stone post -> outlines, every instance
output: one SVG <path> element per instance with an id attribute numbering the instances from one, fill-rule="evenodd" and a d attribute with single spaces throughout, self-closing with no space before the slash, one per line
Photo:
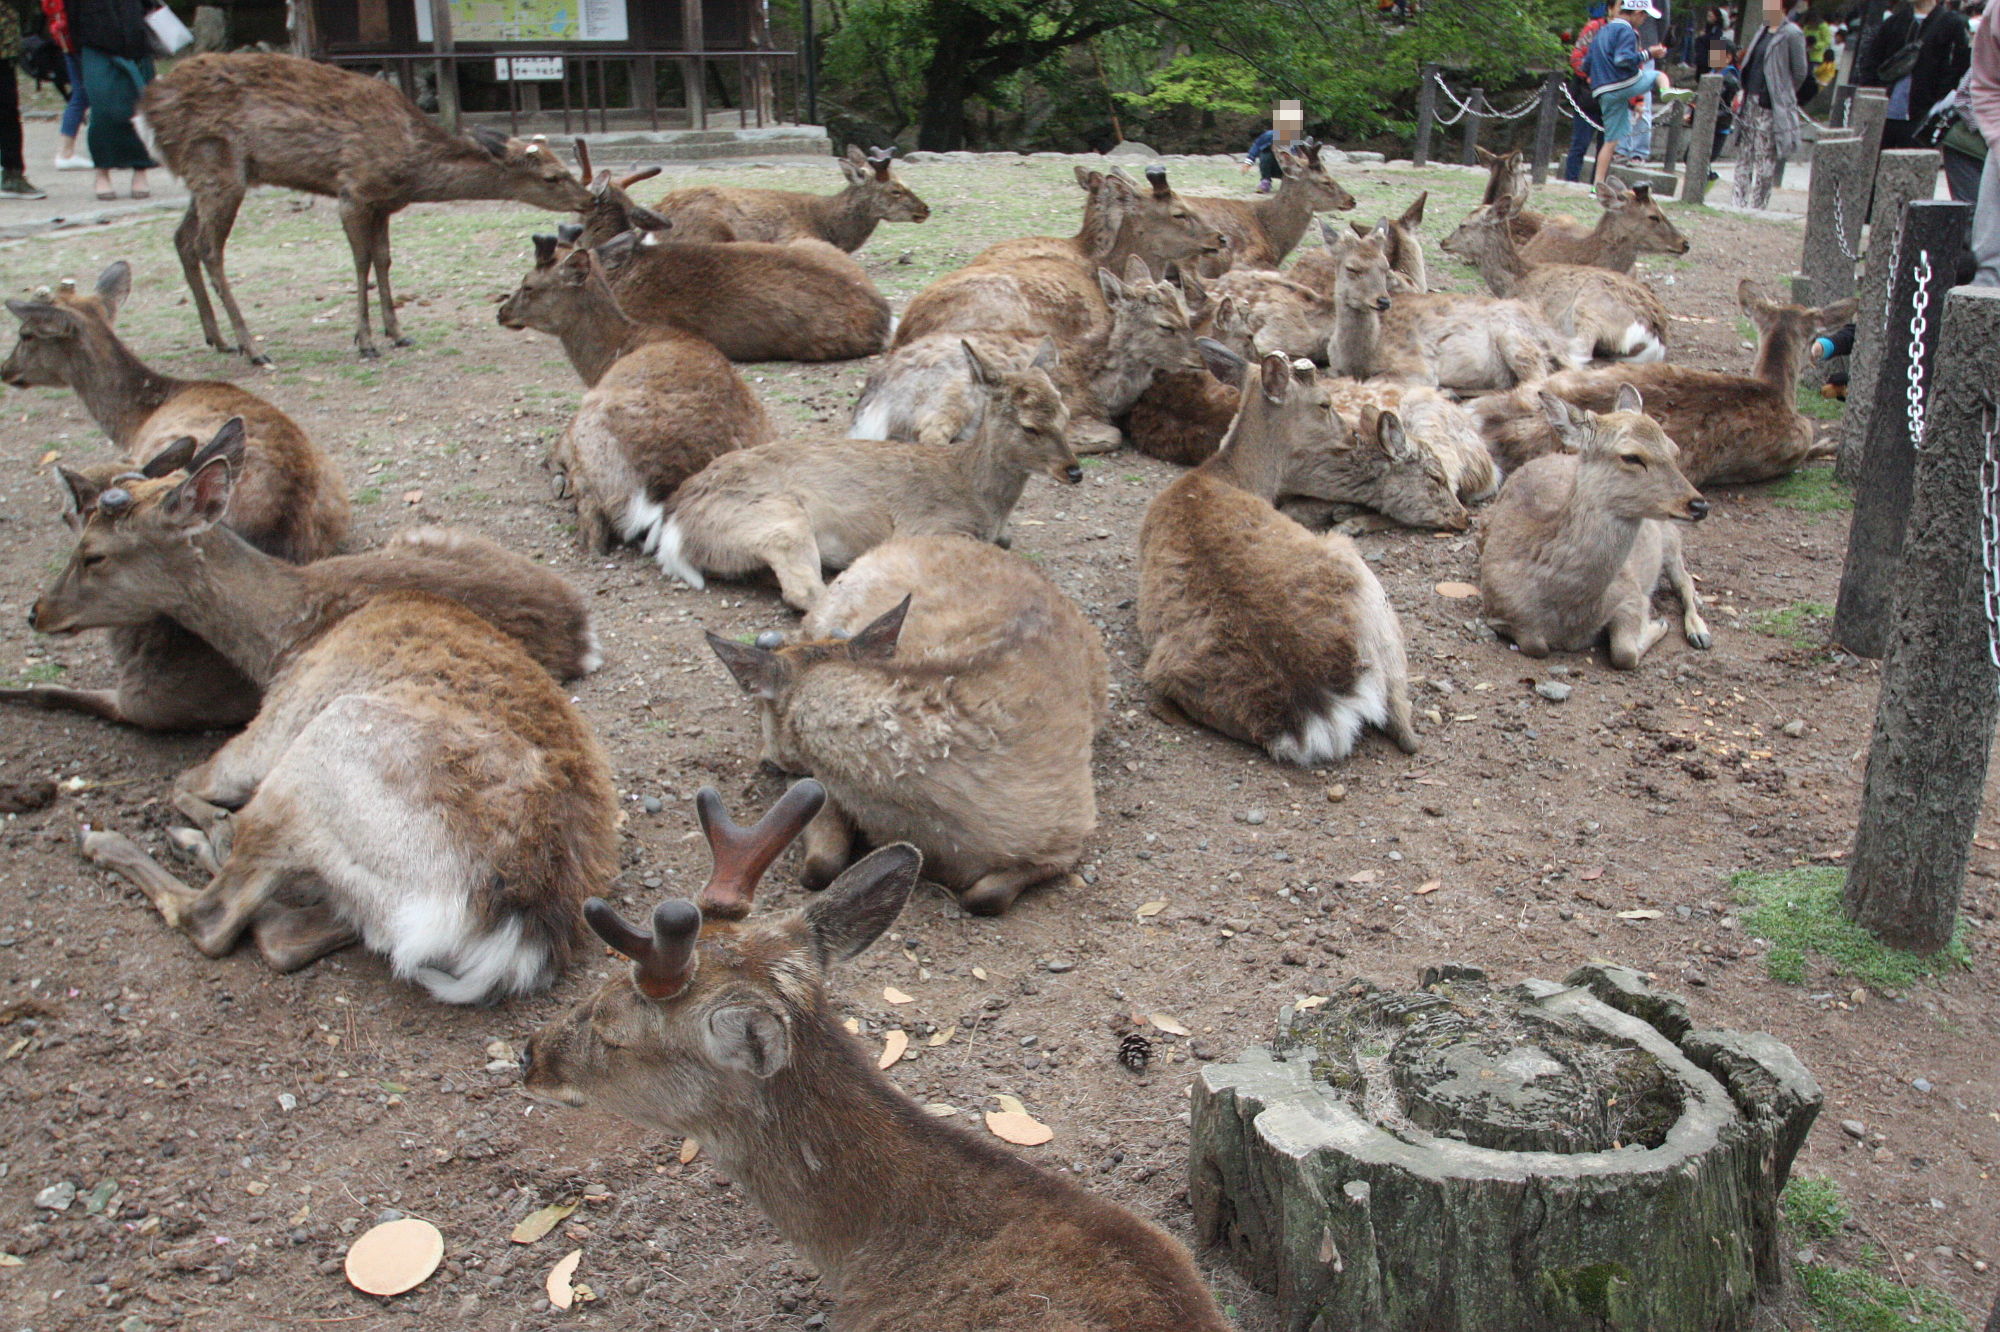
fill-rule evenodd
<path id="1" fill-rule="evenodd" d="M 1417 99 L 1417 119 L 1412 155 L 1412 167 L 1423 168 L 1428 162 L 1436 116 L 1437 82 L 1440 76 L 1440 65 L 1428 63 L 1421 66 L 1420 83 Z"/>
<path id="2" fill-rule="evenodd" d="M 1866 145 L 1866 158 L 1871 175 L 1874 164 L 1880 153 L 1887 105 L 1887 91 L 1880 89 L 1861 89 L 1856 92 L 1851 108 L 1849 125 Z"/>
<path id="3" fill-rule="evenodd" d="M 1800 305 L 1819 306 L 1854 294 L 1864 216 L 1861 200 L 1867 189 L 1860 169 L 1865 146 L 1858 137 L 1822 138 L 1814 148 L 1806 227 L 1798 275 L 1792 280 L 1792 299 Z M 1814 388 L 1823 383 L 1832 363 L 1808 362 L 1801 381 Z"/>
<path id="4" fill-rule="evenodd" d="M 1932 198 L 1942 156 L 1934 149 L 1893 150 L 1880 154 L 1874 169 L 1874 200 L 1869 216 L 1865 270 L 1861 280 L 1856 343 L 1850 362 L 1850 385 L 1841 427 L 1841 444 L 1836 467 L 1838 478 L 1853 483 L 1874 406 L 1874 390 L 1885 334 L 1885 304 L 1890 282 L 1890 269 L 1898 230 L 1908 203 Z"/>
<path id="5" fill-rule="evenodd" d="M 1703 204 L 1708 186 L 1708 177 L 1723 85 L 1720 73 L 1703 73 L 1698 81 L 1691 133 L 1680 199 L 1691 204 Z"/>
<path id="6" fill-rule="evenodd" d="M 1911 427 L 1909 388 L 1914 376 L 1922 403 L 1935 402 L 1944 371 L 1937 358 L 1942 329 L 1942 296 L 1968 243 L 1972 204 L 1923 200 L 1910 204 L 1903 223 L 1902 252 L 1888 306 L 1891 335 L 1884 347 L 1869 426 L 1855 479 L 1856 503 L 1833 625 L 1833 639 L 1858 656 L 1880 658 L 1889 649 L 1892 599 L 1900 581 L 1914 574 L 1902 556 L 1917 459 Z M 1968 348 L 1962 372 L 1983 377 Z M 1991 346 L 1987 343 L 1985 380 L 1991 383 Z M 1913 370 L 1911 341 L 1920 340 Z"/>
<path id="7" fill-rule="evenodd" d="M 1476 163 L 1476 146 L 1486 118 L 1483 113 L 1489 109 L 1482 88 L 1475 86 L 1465 99 L 1466 110 L 1462 122 L 1461 164 L 1470 166 Z"/>
<path id="8" fill-rule="evenodd" d="M 1666 103 L 1665 110 L 1668 120 L 1664 142 L 1662 161 L 1664 169 L 1670 173 L 1674 171 L 1681 159 L 1686 142 L 1687 128 L 1687 118 L 1680 103 Z"/>
<path id="9" fill-rule="evenodd" d="M 1531 160 L 1531 182 L 1538 187 L 1546 182 L 1549 164 L 1554 151 L 1558 98 L 1561 84 L 1566 75 L 1561 71 L 1550 71 L 1545 76 L 1540 96 Z"/>
<path id="10" fill-rule="evenodd" d="M 1953 931 L 1979 814 L 2000 700 L 1992 658 L 1983 543 L 1988 518 L 1981 473 L 1994 446 L 1992 349 L 2000 344 L 2000 289 L 1967 286 L 1954 289 L 1941 303 L 1943 329 L 1910 522 L 1910 537 L 1898 584 L 1857 834 L 1843 898 L 1847 915 L 1890 945 L 1927 953 L 1946 945 Z"/>

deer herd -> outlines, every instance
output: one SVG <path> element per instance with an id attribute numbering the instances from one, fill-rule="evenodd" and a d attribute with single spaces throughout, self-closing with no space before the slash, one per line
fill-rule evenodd
<path id="1" fill-rule="evenodd" d="M 1310 140 L 1281 152 L 1282 185 L 1256 204 L 1181 196 L 1165 173 L 1077 168 L 1077 233 L 998 242 L 911 299 L 899 322 L 853 254 L 881 223 L 922 223 L 931 213 L 880 151 L 847 150 L 836 195 L 705 186 L 640 204 L 628 191 L 652 174 L 569 168 L 541 141 L 442 131 L 384 82 L 275 54 L 187 59 L 144 95 L 161 152 L 193 197 L 174 239 L 207 343 L 264 363 L 223 269 L 223 249 L 248 186 L 268 183 L 335 197 L 357 271 L 357 350 L 371 358 L 370 274 L 385 336 L 402 345 L 389 279 L 388 218 L 412 201 L 505 198 L 576 215 L 534 242 L 534 261 L 497 320 L 555 337 L 588 391 L 549 461 L 587 552 L 628 544 L 689 587 L 770 572 L 800 632 L 707 641 L 761 718 L 763 760 L 805 779 L 748 830 L 700 798 L 716 871 L 698 901 L 668 901 L 635 928 L 602 901 L 618 865 L 618 810 L 605 754 L 562 682 L 603 663 L 586 600 L 556 574 L 471 533 L 428 527 L 346 555 L 349 507 L 340 469 L 295 420 L 243 387 L 152 371 L 116 332 L 130 268 L 7 302 L 20 327 L 0 380 L 73 390 L 113 444 L 112 462 L 57 468 L 74 554 L 31 612 L 38 632 L 110 631 L 114 688 L 10 687 L 0 700 L 161 730 L 242 729 L 174 785 L 178 845 L 208 877 L 197 890 L 114 830 L 86 829 L 82 854 L 130 880 L 209 957 L 249 939 L 281 971 L 358 941 L 444 1003 L 486 1003 L 545 989 L 577 958 L 586 926 L 633 968 L 534 1037 L 523 1066 L 530 1093 L 698 1137 L 827 1277 L 849 1328 L 1225 1328 L 1187 1252 L 1158 1228 L 919 1110 L 864 1058 L 834 1018 L 824 973 L 891 925 L 921 875 L 986 916 L 1070 872 L 1095 827 L 1092 738 L 1107 716 L 1109 664 L 1099 630 L 1039 567 L 1009 550 L 1008 519 L 1033 474 L 1075 485 L 1085 456 L 1127 446 L 1188 469 L 1154 498 L 1137 533 L 1136 622 L 1158 707 L 1298 765 L 1341 761 L 1370 726 L 1416 752 L 1403 625 L 1352 533 L 1403 527 L 1480 531 L 1478 583 L 1488 625 L 1529 657 L 1608 646 L 1612 666 L 1632 670 L 1667 630 L 1652 604 L 1664 576 L 1692 648 L 1710 647 L 1681 534 L 1709 508 L 1696 486 L 1775 479 L 1818 453 L 1792 393 L 1811 334 L 1848 318 L 1851 301 L 1813 311 L 1739 291 L 1762 340 L 1750 375 L 1672 363 L 1669 316 L 1633 257 L 1690 247 L 1645 189 L 1607 181 L 1594 227 L 1529 211 L 1518 158 L 1490 156 L 1487 196 L 1441 247 L 1479 270 L 1489 294 L 1433 290 L 1420 237 L 1425 198 L 1377 226 L 1319 224 L 1319 243 L 1282 268 L 1321 214 L 1355 207 Z M 875 358 L 845 431 L 780 432 L 737 362 Z M 799 838 L 806 908 L 751 917 L 758 878 Z"/>

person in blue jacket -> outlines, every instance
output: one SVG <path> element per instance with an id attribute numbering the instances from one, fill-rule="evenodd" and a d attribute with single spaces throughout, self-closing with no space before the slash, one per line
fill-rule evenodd
<path id="1" fill-rule="evenodd" d="M 1282 178 L 1282 171 L 1275 153 L 1275 130 L 1267 127 L 1254 139 L 1246 156 L 1246 164 L 1255 164 L 1259 167 L 1260 177 L 1257 192 L 1261 194 L 1271 192 L 1274 181 Z"/>
<path id="2" fill-rule="evenodd" d="M 1651 0 L 1620 0 L 1619 9 L 1593 39 L 1585 64 L 1585 72 L 1599 107 L 1604 136 L 1593 181 L 1601 185 L 1608 175 L 1618 145 L 1631 131 L 1631 99 L 1656 91 L 1664 95 L 1672 90 L 1669 80 L 1654 67 L 1651 61 L 1665 57 L 1665 45 L 1656 45 L 1649 50 L 1641 46 L 1634 24 L 1636 15 L 1644 14 L 1657 19 L 1660 15 Z"/>

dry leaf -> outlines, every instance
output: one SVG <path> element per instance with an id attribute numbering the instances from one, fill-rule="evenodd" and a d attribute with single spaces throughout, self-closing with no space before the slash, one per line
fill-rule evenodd
<path id="1" fill-rule="evenodd" d="M 365 1293 L 381 1296 L 399 1295 L 417 1287 L 436 1270 L 444 1254 L 444 1240 L 437 1228 L 428 1221 L 407 1217 L 372 1227 L 353 1242 L 345 1258 L 345 1273 L 350 1283 Z"/>
<path id="2" fill-rule="evenodd" d="M 1602 878 L 1605 873 L 1605 868 L 1600 866 L 1587 869 L 1580 872 L 1578 876 L 1581 881 L 1589 882 Z"/>
<path id="3" fill-rule="evenodd" d="M 949 1043 L 956 1033 L 958 1027 L 954 1024 L 934 1034 L 929 1038 L 927 1043 L 933 1047 L 941 1046 Z"/>
<path id="4" fill-rule="evenodd" d="M 1415 895 L 1427 895 L 1438 890 L 1443 886 L 1441 880 L 1433 879 L 1425 882 L 1413 890 Z"/>
<path id="5" fill-rule="evenodd" d="M 1145 919 L 1156 915 L 1166 907 L 1167 903 L 1161 900 L 1147 901 L 1135 910 L 1136 918 Z"/>
<path id="6" fill-rule="evenodd" d="M 878 1059 L 878 1069 L 887 1070 L 900 1060 L 909 1047 L 909 1037 L 902 1029 L 892 1029 L 886 1033 L 884 1039 L 885 1047 Z"/>
<path id="7" fill-rule="evenodd" d="M 523 1218 L 515 1227 L 510 1237 L 513 1242 L 525 1245 L 535 1243 L 551 1232 L 555 1226 L 575 1212 L 580 1204 L 580 1199 L 573 1198 L 545 1206 Z"/>
<path id="8" fill-rule="evenodd" d="M 311 1215 L 311 1207 L 309 1203 L 302 1204 L 298 1211 L 292 1216 L 288 1224 L 294 1228 L 302 1226 Z"/>
<path id="9" fill-rule="evenodd" d="M 693 1162 L 700 1150 L 700 1142 L 692 1136 L 684 1139 L 678 1153 L 678 1160 L 684 1165 Z"/>
<path id="10" fill-rule="evenodd" d="M 1309 1010 L 1323 1005 L 1329 1001 L 1329 996 L 1321 995 L 1310 995 L 1301 997 L 1293 1006 L 1300 1010 Z"/>
<path id="11" fill-rule="evenodd" d="M 1664 913 L 1656 909 L 1642 908 L 1616 912 L 1618 918 L 1635 920 L 1648 919 L 1660 919 Z"/>
<path id="12" fill-rule="evenodd" d="M 1053 1130 L 1024 1113 L 988 1111 L 985 1116 L 985 1122 L 990 1132 L 1013 1144 L 1024 1146 L 1034 1146 L 1048 1142 L 1054 1137 Z"/>
<path id="13" fill-rule="evenodd" d="M 982 968 L 978 966 L 974 966 L 970 971 L 974 978 L 983 982 L 989 979 L 987 972 Z"/>
<path id="14" fill-rule="evenodd" d="M 1025 1104 L 1014 1096 L 1007 1094 L 996 1094 L 995 1098 L 1003 1111 L 1016 1114 L 1026 1114 Z"/>
<path id="15" fill-rule="evenodd" d="M 859 1022 L 855 1019 L 851 1017 L 844 1020 L 842 1026 L 851 1034 L 859 1034 Z"/>
<path id="16" fill-rule="evenodd" d="M 1186 1037 L 1190 1035 L 1189 1030 L 1170 1016 L 1163 1014 L 1156 1013 L 1149 1016 L 1148 1020 L 1152 1026 L 1159 1030 L 1175 1036 Z"/>
<path id="17" fill-rule="evenodd" d="M 424 493 L 421 489 L 414 489 L 404 492 L 402 498 L 405 505 L 415 505 L 422 501 Z"/>
<path id="18" fill-rule="evenodd" d="M 899 1005 L 913 1002 L 912 997 L 894 987 L 886 987 L 883 992 L 883 998 L 888 1004 Z"/>
<path id="19" fill-rule="evenodd" d="M 1467 583 L 1455 581 L 1445 581 L 1437 584 L 1435 590 L 1438 595 L 1451 599 L 1465 599 L 1480 595 L 1477 587 Z"/>
<path id="20" fill-rule="evenodd" d="M 958 1113 L 957 1108 L 946 1103 L 935 1102 L 924 1104 L 923 1109 L 926 1114 L 935 1117 L 953 1117 Z"/>
<path id="21" fill-rule="evenodd" d="M 1366 869 L 1347 876 L 1347 881 L 1353 884 L 1369 884 L 1377 881 L 1380 876 L 1378 871 L 1371 869 Z"/>
<path id="22" fill-rule="evenodd" d="M 39 460 L 37 465 L 38 469 L 47 467 L 58 460 L 62 455 L 60 451 L 52 449 L 46 451 Z"/>
<path id="23" fill-rule="evenodd" d="M 583 1250 L 579 1248 L 572 1251 L 556 1264 L 546 1279 L 545 1288 L 548 1299 L 556 1308 L 564 1310 L 571 1308 L 575 1298 L 572 1280 L 581 1260 Z"/>
<path id="24" fill-rule="evenodd" d="M 10 1253 L 0 1252 L 0 1267 L 18 1267 L 24 1265 L 24 1259 Z"/>

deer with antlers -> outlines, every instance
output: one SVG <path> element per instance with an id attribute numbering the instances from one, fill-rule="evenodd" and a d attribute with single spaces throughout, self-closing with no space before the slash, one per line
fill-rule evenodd
<path id="1" fill-rule="evenodd" d="M 593 1103 L 653 1130 L 693 1136 L 820 1273 L 837 1297 L 842 1328 L 939 1332 L 1228 1332 L 1229 1326 L 1184 1247 L 1156 1226 L 964 1129 L 928 1115 L 890 1080 L 840 1024 L 826 987 L 829 967 L 859 954 L 897 919 L 920 875 L 922 856 L 908 844 L 886 846 L 859 860 L 801 910 L 750 916 L 759 876 L 813 818 L 825 796 L 816 782 L 802 781 L 749 830 L 730 823 L 714 790 L 700 793 L 696 808 L 714 856 L 714 871 L 696 901 L 669 900 L 654 908 L 648 930 L 633 927 L 602 899 L 585 904 L 585 918 L 598 936 L 632 962 L 632 968 L 529 1039 L 522 1074 L 529 1095 L 571 1108 Z"/>

